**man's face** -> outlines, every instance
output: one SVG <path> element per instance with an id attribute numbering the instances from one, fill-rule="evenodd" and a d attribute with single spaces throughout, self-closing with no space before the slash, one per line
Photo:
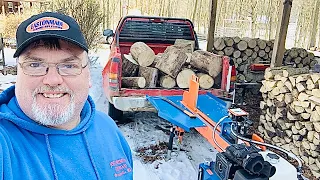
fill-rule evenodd
<path id="1" fill-rule="evenodd" d="M 87 53 L 80 48 L 64 41 L 59 41 L 61 49 L 50 49 L 40 44 L 34 47 L 27 48 L 19 57 L 19 63 L 29 62 L 33 62 L 37 65 L 42 62 L 49 63 L 49 68 L 47 74 L 42 76 L 35 76 L 27 75 L 20 65 L 18 65 L 18 69 L 16 87 L 15 91 L 18 102 L 23 112 L 32 119 L 44 125 L 51 126 L 57 126 L 80 120 L 80 113 L 87 98 L 90 85 L 90 75 L 88 66 L 82 69 L 82 73 L 80 75 L 68 76 L 61 76 L 58 72 L 55 65 L 58 63 L 79 63 L 83 68 L 88 62 Z"/>

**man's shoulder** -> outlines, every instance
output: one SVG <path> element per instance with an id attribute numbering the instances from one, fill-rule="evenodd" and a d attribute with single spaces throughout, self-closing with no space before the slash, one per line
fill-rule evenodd
<path id="1" fill-rule="evenodd" d="M 100 111 L 96 111 L 95 114 L 95 120 L 98 124 L 102 124 L 112 126 L 117 126 L 115 122 L 110 116 L 105 113 Z"/>

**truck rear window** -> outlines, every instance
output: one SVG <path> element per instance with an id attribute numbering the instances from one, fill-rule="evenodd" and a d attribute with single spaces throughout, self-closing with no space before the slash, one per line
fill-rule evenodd
<path id="1" fill-rule="evenodd" d="M 119 36 L 119 42 L 133 42 L 140 41 L 148 43 L 155 43 L 159 42 L 164 43 L 174 44 L 175 40 L 178 39 L 195 40 L 194 36 L 194 32 L 192 32 L 192 25 L 187 21 L 174 21 L 170 20 L 158 21 L 151 20 L 127 19 L 124 23 L 121 29 Z"/>

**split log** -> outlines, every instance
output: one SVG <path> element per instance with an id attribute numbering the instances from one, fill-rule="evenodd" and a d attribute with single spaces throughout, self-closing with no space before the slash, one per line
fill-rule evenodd
<path id="1" fill-rule="evenodd" d="M 135 61 L 131 55 L 132 54 L 126 55 L 128 54 L 124 54 L 122 58 L 122 76 L 125 77 L 134 77 L 138 75 L 139 67 L 138 63 Z"/>
<path id="2" fill-rule="evenodd" d="M 208 51 L 197 50 L 192 53 L 191 62 L 190 61 L 191 66 L 204 71 L 214 78 L 221 72 L 222 68 L 222 56 L 219 56 L 212 53 L 206 52 Z"/>
<path id="3" fill-rule="evenodd" d="M 146 81 L 144 77 L 122 77 L 122 81 L 120 82 L 123 84 L 121 84 L 123 88 L 145 88 L 146 84 Z"/>
<path id="4" fill-rule="evenodd" d="M 320 78 L 320 74 L 318 73 L 314 73 L 310 75 L 311 78 L 314 83 L 317 83 Z"/>
<path id="5" fill-rule="evenodd" d="M 309 98 L 310 96 L 305 93 L 301 92 L 298 97 L 298 100 L 301 101 L 305 101 L 309 100 Z"/>
<path id="6" fill-rule="evenodd" d="M 253 51 L 252 49 L 251 49 L 246 49 L 244 52 L 246 55 L 250 57 L 251 55 L 252 57 Z M 256 58 L 255 56 L 254 58 Z"/>
<path id="7" fill-rule="evenodd" d="M 177 82 L 178 87 L 183 88 L 189 88 L 190 80 L 192 77 L 192 75 L 195 75 L 195 72 L 190 69 L 188 69 L 186 68 L 179 72 L 176 79 L 176 84 Z"/>
<path id="8" fill-rule="evenodd" d="M 285 96 L 285 103 L 288 104 L 292 103 L 293 101 L 293 97 L 291 93 L 286 93 Z"/>
<path id="9" fill-rule="evenodd" d="M 137 61 L 139 65 L 145 67 L 150 66 L 153 62 L 155 58 L 155 54 L 153 50 L 146 44 L 142 42 L 137 42 L 133 44 L 130 49 L 130 52 L 133 58 Z"/>
<path id="10" fill-rule="evenodd" d="M 312 89 L 312 95 L 318 98 L 320 98 L 320 89 Z"/>
<path id="11" fill-rule="evenodd" d="M 315 104 L 318 105 L 320 105 L 320 98 L 319 98 L 315 96 L 311 96 L 310 98 L 309 96 L 309 100 Z"/>
<path id="12" fill-rule="evenodd" d="M 213 87 L 214 83 L 214 79 L 210 76 L 207 74 L 201 73 L 197 73 L 197 75 L 199 79 L 199 86 L 204 89 L 209 89 Z"/>
<path id="13" fill-rule="evenodd" d="M 158 76 L 158 69 L 150 67 L 140 67 L 139 70 L 138 76 L 140 77 L 144 77 L 146 81 L 146 86 L 144 87 L 151 88 L 155 88 L 157 84 Z"/>
<path id="14" fill-rule="evenodd" d="M 174 78 L 175 78 L 180 71 L 182 67 L 185 63 L 188 57 L 185 52 L 184 52 L 180 49 L 169 46 L 166 50 L 165 53 L 164 52 L 155 66 L 156 68 L 165 73 L 169 75 Z"/>
<path id="15" fill-rule="evenodd" d="M 176 82 L 175 79 L 174 79 L 168 75 L 164 75 L 166 76 L 161 76 L 159 82 L 161 87 L 167 88 L 170 89 L 176 86 Z"/>

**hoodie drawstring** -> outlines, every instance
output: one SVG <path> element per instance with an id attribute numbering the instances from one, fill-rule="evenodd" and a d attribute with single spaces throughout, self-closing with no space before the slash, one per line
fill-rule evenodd
<path id="1" fill-rule="evenodd" d="M 50 158 L 50 162 L 54 175 L 54 180 L 58 180 L 58 177 L 54 162 L 51 149 L 50 145 L 49 140 L 48 134 L 45 134 L 45 138 L 48 152 Z"/>
<path id="2" fill-rule="evenodd" d="M 88 142 L 85 132 L 82 133 L 82 134 L 85 142 L 88 153 L 90 159 L 94 170 L 96 175 L 97 179 L 100 180 L 100 177 L 96 166 L 94 160 L 92 156 L 92 154 L 89 143 Z"/>

